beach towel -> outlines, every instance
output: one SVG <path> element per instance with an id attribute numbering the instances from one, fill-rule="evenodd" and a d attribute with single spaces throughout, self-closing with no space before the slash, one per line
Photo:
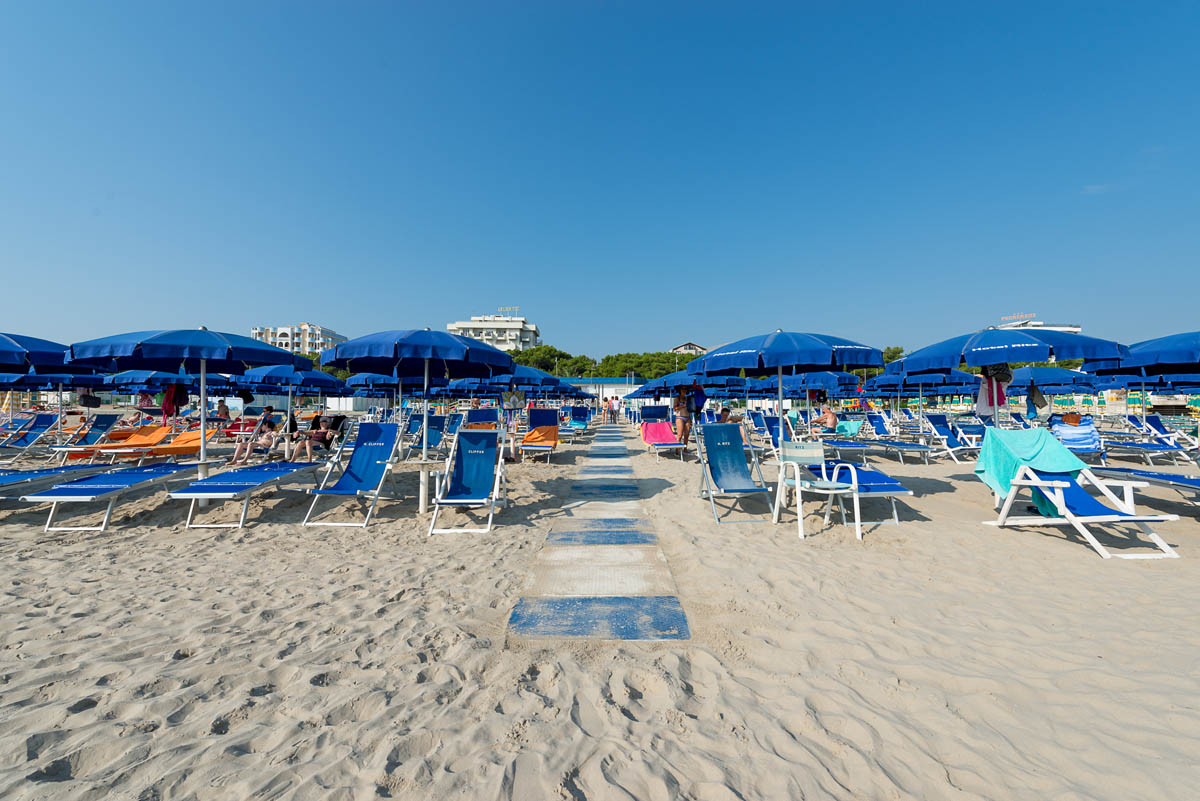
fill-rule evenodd
<path id="1" fill-rule="evenodd" d="M 1063 444 L 1072 450 L 1079 451 L 1098 451 L 1102 448 L 1100 438 L 1090 414 L 1080 417 L 1078 424 L 1074 425 L 1066 422 L 1061 415 L 1053 415 L 1050 419 L 1050 430 Z"/>
<path id="2" fill-rule="evenodd" d="M 839 421 L 835 430 L 835 434 L 853 437 L 857 437 L 860 429 L 864 421 Z"/>
<path id="3" fill-rule="evenodd" d="M 988 428 L 974 471 L 988 487 L 1002 497 L 1006 497 L 1012 488 L 1012 481 L 1021 466 L 1027 465 L 1042 473 L 1069 473 L 1074 477 L 1086 466 L 1080 459 L 1068 450 L 1047 429 L 1009 430 Z M 1057 517 L 1057 512 L 1053 504 L 1040 492 L 1034 492 L 1033 499 L 1042 516 Z"/>

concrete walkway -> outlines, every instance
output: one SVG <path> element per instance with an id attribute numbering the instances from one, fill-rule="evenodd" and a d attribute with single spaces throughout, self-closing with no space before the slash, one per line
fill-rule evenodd
<path id="1" fill-rule="evenodd" d="M 620 425 L 603 425 L 596 427 L 593 441 L 564 503 L 567 518 L 553 527 L 536 559 L 525 593 L 510 615 L 509 629 L 518 636 L 637 640 L 674 640 L 690 638 L 687 621 L 677 594 L 677 588 L 655 534 L 646 518 Z"/>

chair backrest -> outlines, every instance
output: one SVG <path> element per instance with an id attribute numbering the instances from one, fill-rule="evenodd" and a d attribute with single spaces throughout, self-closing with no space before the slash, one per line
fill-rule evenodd
<path id="1" fill-rule="evenodd" d="M 1159 415 L 1156 414 L 1146 415 L 1145 421 L 1148 428 L 1161 437 L 1174 437 L 1175 432 L 1168 428 Z"/>
<path id="2" fill-rule="evenodd" d="M 664 421 L 652 421 L 641 423 L 643 441 L 648 445 L 677 443 L 678 440 L 670 424 Z"/>
<path id="3" fill-rule="evenodd" d="M 529 420 L 528 427 L 534 429 L 546 426 L 557 426 L 558 422 L 558 416 L 555 409 L 534 408 L 529 410 L 528 415 Z"/>
<path id="4" fill-rule="evenodd" d="M 947 429 L 951 428 L 948 416 L 942 413 L 926 413 L 926 417 L 934 427 L 942 427 Z"/>
<path id="5" fill-rule="evenodd" d="M 766 426 L 763 412 L 756 410 L 750 410 L 749 413 L 750 420 L 755 429 L 761 431 L 766 430 Z"/>
<path id="6" fill-rule="evenodd" d="M 412 435 L 419 433 L 421 429 L 423 419 L 423 415 L 413 414 L 409 419 L 406 431 L 407 434 Z"/>
<path id="7" fill-rule="evenodd" d="M 459 412 L 455 412 L 447 416 L 445 427 L 445 433 L 448 435 L 455 435 L 463 422 L 464 414 Z"/>
<path id="8" fill-rule="evenodd" d="M 784 462 L 792 462 L 806 465 L 824 462 L 824 446 L 819 442 L 784 442 L 781 446 L 779 459 Z"/>
<path id="9" fill-rule="evenodd" d="M 358 425 L 355 448 L 345 469 L 334 487 L 340 490 L 352 489 L 365 490 L 374 490 L 379 484 L 385 472 L 386 464 L 394 455 L 395 445 L 399 433 L 397 424 L 370 423 L 365 422 Z"/>
<path id="10" fill-rule="evenodd" d="M 877 436 L 889 436 L 889 431 L 884 417 L 878 413 L 869 413 L 865 416 Z"/>
<path id="11" fill-rule="evenodd" d="M 124 448 L 145 447 L 157 445 L 163 441 L 172 431 L 172 426 L 150 425 L 140 427 L 126 439 L 115 444 L 119 447 Z"/>
<path id="12" fill-rule="evenodd" d="M 11 446 L 24 446 L 29 445 L 36 441 L 52 427 L 57 419 L 57 415 L 38 413 L 33 419 L 32 423 L 20 431 L 14 439 L 10 440 L 7 444 Z"/>
<path id="13" fill-rule="evenodd" d="M 493 408 L 468 409 L 463 422 L 467 424 L 484 423 L 498 423 L 499 419 L 498 409 Z"/>
<path id="14" fill-rule="evenodd" d="M 121 414 L 98 414 L 94 416 L 88 429 L 84 436 L 79 441 L 78 445 L 90 445 L 95 444 L 102 438 L 106 436 L 108 432 L 117 422 L 121 418 Z"/>
<path id="15" fill-rule="evenodd" d="M 587 422 L 589 416 L 587 407 L 575 406 L 571 408 L 571 420 L 574 421 Z"/>
<path id="16" fill-rule="evenodd" d="M 489 496 L 495 482 L 499 433 L 495 430 L 472 429 L 460 431 L 454 446 L 454 457 L 445 498 L 481 498 Z"/>
<path id="17" fill-rule="evenodd" d="M 747 463 L 739 425 L 726 423 L 724 424 L 705 424 L 700 427 L 700 435 L 703 440 L 703 458 L 710 477 L 715 487 L 720 490 L 740 490 L 758 488 L 752 477 Z"/>
<path id="18" fill-rule="evenodd" d="M 668 420 L 669 411 L 669 407 L 664 405 L 650 405 L 642 408 L 641 413 L 641 421 L 647 421 Z"/>
<path id="19" fill-rule="evenodd" d="M 765 426 L 774 447 L 778 448 L 780 444 L 780 418 L 777 416 L 772 416 L 764 415 L 763 418 Z M 783 441 L 791 440 L 786 427 L 783 431 Z"/>

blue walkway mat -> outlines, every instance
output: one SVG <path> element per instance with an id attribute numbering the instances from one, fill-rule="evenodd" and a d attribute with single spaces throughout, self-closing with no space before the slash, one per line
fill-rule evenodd
<path id="1" fill-rule="evenodd" d="M 604 529 L 597 528 L 582 530 L 568 530 L 551 532 L 547 537 L 546 545 L 648 545 L 657 543 L 656 535 L 651 532 L 630 528 L 612 528 Z"/>
<path id="2" fill-rule="evenodd" d="M 521 598 L 510 616 L 509 625 L 514 633 L 528 637 L 583 637 L 604 639 L 641 640 L 688 639 L 690 634 L 686 618 L 678 598 L 670 596 L 635 597 L 614 596 L 574 598 Z"/>

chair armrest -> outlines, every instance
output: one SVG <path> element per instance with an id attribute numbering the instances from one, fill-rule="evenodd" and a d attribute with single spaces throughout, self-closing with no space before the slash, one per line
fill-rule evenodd
<path id="1" fill-rule="evenodd" d="M 1020 479 L 1011 481 L 1010 484 L 1014 486 L 1046 487 L 1055 488 L 1066 488 L 1071 486 L 1069 482 L 1059 481 L 1044 481 L 1036 480 Z"/>

